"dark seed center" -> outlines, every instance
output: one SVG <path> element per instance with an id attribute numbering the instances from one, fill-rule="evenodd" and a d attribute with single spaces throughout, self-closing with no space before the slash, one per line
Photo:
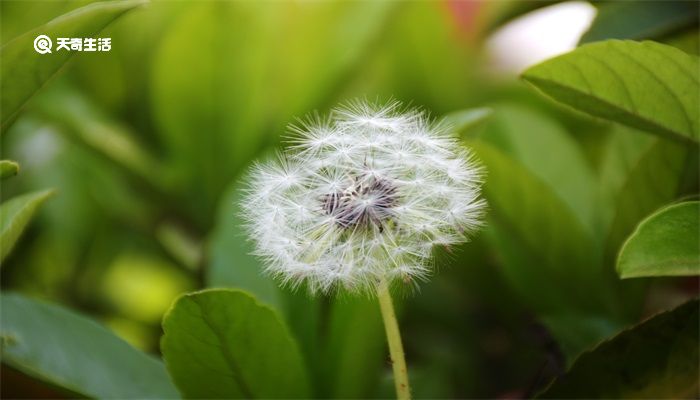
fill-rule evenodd
<path id="1" fill-rule="evenodd" d="M 390 180 L 372 175 L 365 175 L 354 177 L 348 187 L 344 190 L 331 193 L 322 196 L 321 203 L 323 211 L 328 215 L 334 216 L 337 224 L 344 228 L 369 227 L 373 225 L 383 231 L 383 225 L 393 214 L 392 209 L 397 201 L 396 188 Z"/>

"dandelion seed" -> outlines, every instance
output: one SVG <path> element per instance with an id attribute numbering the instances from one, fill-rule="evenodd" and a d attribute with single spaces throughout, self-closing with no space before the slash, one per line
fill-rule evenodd
<path id="1" fill-rule="evenodd" d="M 297 286 L 306 281 L 312 291 L 327 292 L 339 286 L 358 291 L 374 291 L 380 282 L 410 282 L 427 277 L 430 272 L 432 247 L 437 246 L 451 247 L 467 240 L 467 235 L 480 226 L 485 203 L 480 197 L 481 170 L 469 152 L 460 145 L 447 126 L 431 123 L 423 112 L 414 109 L 402 110 L 398 101 L 384 106 L 355 102 L 334 110 L 327 121 L 317 117 L 291 129 L 290 147 L 276 162 L 256 165 L 252 170 L 243 209 L 247 229 L 255 245 L 255 253 L 264 260 L 266 271 L 288 285 Z"/>

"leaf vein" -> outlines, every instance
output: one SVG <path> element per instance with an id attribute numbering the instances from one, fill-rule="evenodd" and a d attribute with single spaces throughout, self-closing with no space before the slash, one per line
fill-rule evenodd
<path id="1" fill-rule="evenodd" d="M 669 86 L 648 68 L 645 64 L 641 62 L 637 59 L 633 57 L 631 53 L 625 52 L 613 46 L 610 46 L 611 49 L 617 52 L 631 61 L 637 65 L 640 69 L 644 71 L 663 88 L 668 92 L 673 100 L 677 103 L 684 117 L 686 125 L 690 133 L 693 133 L 693 126 L 687 111 L 684 106 L 684 104 L 681 100 L 676 92 L 672 90 Z"/>

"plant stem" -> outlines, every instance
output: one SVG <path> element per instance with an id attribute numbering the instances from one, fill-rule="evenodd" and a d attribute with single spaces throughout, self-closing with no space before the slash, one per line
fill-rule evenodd
<path id="1" fill-rule="evenodd" d="M 411 397 L 407 370 L 401 338 L 397 320 L 387 282 L 385 280 L 381 280 L 377 288 L 377 292 L 386 333 L 394 376 L 397 399 L 402 400 L 410 400 Z"/>

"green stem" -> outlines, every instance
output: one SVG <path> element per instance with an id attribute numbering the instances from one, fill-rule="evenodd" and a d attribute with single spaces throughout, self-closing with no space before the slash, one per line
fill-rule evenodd
<path id="1" fill-rule="evenodd" d="M 397 399 L 402 400 L 410 400 L 411 397 L 407 370 L 401 338 L 397 320 L 387 282 L 383 280 L 378 284 L 377 292 L 386 333 L 394 376 Z"/>

